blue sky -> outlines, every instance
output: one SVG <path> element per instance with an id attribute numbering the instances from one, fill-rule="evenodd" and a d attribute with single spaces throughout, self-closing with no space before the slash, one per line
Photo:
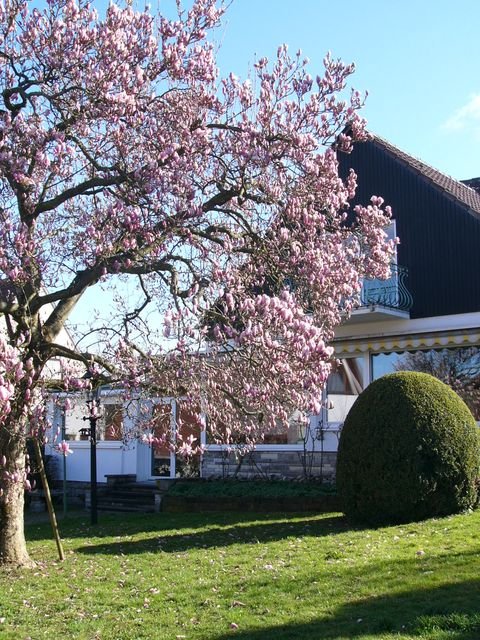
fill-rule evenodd
<path id="1" fill-rule="evenodd" d="M 386 138 L 395 145 L 457 179 L 462 179 L 480 176 L 479 146 L 480 140 L 480 36 L 480 0 L 317 0 L 234 0 L 228 10 L 221 29 L 216 32 L 215 37 L 220 46 L 218 58 L 222 76 L 231 71 L 246 78 L 256 57 L 274 58 L 278 44 L 287 43 L 293 52 L 300 48 L 310 60 L 310 71 L 313 76 L 322 71 L 322 59 L 327 51 L 347 62 L 355 62 L 357 70 L 352 79 L 352 87 L 369 93 L 364 113 L 371 131 Z M 162 0 L 160 8 L 167 6 L 171 0 Z"/>
<path id="2" fill-rule="evenodd" d="M 334 57 L 356 64 L 356 71 L 351 81 L 352 87 L 369 93 L 364 113 L 371 131 L 382 136 L 400 148 L 457 179 L 480 177 L 480 162 L 477 148 L 480 143 L 480 0 L 224 0 L 229 6 L 221 27 L 212 35 L 219 47 L 218 60 L 222 75 L 232 72 L 243 78 L 247 77 L 256 57 L 274 57 L 279 44 L 287 43 L 294 54 L 299 48 L 310 60 L 310 74 L 315 75 L 322 72 L 324 55 L 329 49 Z M 140 9 L 150 1 L 152 11 L 159 11 L 171 17 L 175 16 L 175 0 L 132 0 L 135 7 Z M 102 11 L 110 0 L 91 0 L 92 4 Z M 33 0 L 33 5 L 44 6 L 44 0 Z M 193 0 L 182 0 L 182 5 L 188 7 Z"/>

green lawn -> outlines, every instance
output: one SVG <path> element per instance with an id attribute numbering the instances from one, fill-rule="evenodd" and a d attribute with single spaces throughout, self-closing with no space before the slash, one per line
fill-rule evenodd
<path id="1" fill-rule="evenodd" d="M 339 514 L 290 516 L 229 513 L 219 514 L 161 514 L 145 516 L 101 515 L 98 527 L 89 527 L 87 515 L 60 522 L 67 556 L 65 563 L 56 562 L 55 547 L 47 524 L 28 525 L 29 548 L 39 567 L 32 572 L 0 572 L 0 640 L 50 639 L 129 640 L 223 639 L 236 638 L 243 640 L 394 639 L 477 640 L 480 636 L 480 511 L 471 514 L 394 527 L 374 529 L 352 529 Z"/>

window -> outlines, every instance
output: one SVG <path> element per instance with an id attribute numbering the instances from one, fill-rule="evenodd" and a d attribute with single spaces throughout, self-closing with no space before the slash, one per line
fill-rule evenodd
<path id="1" fill-rule="evenodd" d="M 400 302 L 399 289 L 399 269 L 397 265 L 397 252 L 395 247 L 395 251 L 391 261 L 391 274 L 389 278 L 385 280 L 375 279 L 364 279 L 361 296 L 361 301 L 363 305 L 377 304 L 392 308 L 397 308 Z M 396 237 L 396 223 L 393 219 L 388 226 L 383 230 L 386 232 L 388 240 L 394 240 Z"/>
<path id="2" fill-rule="evenodd" d="M 96 431 L 97 441 L 121 441 L 123 438 L 123 415 L 124 413 L 123 404 L 110 398 L 101 399 L 100 406 L 100 415 L 96 424 Z M 65 438 L 70 441 L 88 441 L 90 436 L 90 424 L 88 419 L 89 411 L 85 401 L 85 397 L 71 400 L 72 406 L 65 413 Z M 58 411 L 64 411 L 59 406 Z"/>
<path id="3" fill-rule="evenodd" d="M 153 435 L 162 442 L 152 446 L 152 476 L 170 476 L 171 464 L 171 451 L 170 444 L 172 437 L 172 406 L 168 403 L 155 402 L 152 409 L 154 425 L 152 431 Z"/>
<path id="4" fill-rule="evenodd" d="M 327 419 L 329 423 L 343 423 L 350 409 L 357 397 L 363 390 L 365 384 L 364 357 L 343 358 L 333 369 L 328 379 L 327 388 L 328 414 Z"/>
<path id="5" fill-rule="evenodd" d="M 305 435 L 305 422 L 298 419 L 296 419 L 294 415 L 290 420 L 287 429 L 283 426 L 265 433 L 263 442 L 258 444 L 303 444 Z"/>
<path id="6" fill-rule="evenodd" d="M 174 454 L 175 444 L 180 445 L 180 440 L 177 436 L 177 429 L 186 442 L 191 436 L 193 449 L 200 444 L 201 432 L 201 426 L 196 412 L 178 403 L 174 412 L 174 403 L 166 402 L 154 402 L 152 410 L 154 426 L 151 433 L 160 441 L 152 445 L 152 468 L 151 472 L 153 476 L 168 477 L 193 477 L 199 475 L 200 468 L 199 464 L 200 460 L 199 455 L 188 457 Z M 176 420 L 176 426 L 171 420 L 174 415 Z"/>
<path id="7" fill-rule="evenodd" d="M 480 420 L 480 347 L 476 346 L 409 352 L 376 354 L 372 356 L 372 367 L 373 379 L 376 379 L 388 373 L 404 370 L 417 371 L 428 373 L 436 377 L 447 384 L 460 395 L 472 412 L 476 420 Z"/>
<path id="8" fill-rule="evenodd" d="M 291 417 L 288 426 L 280 425 L 264 433 L 262 440 L 260 434 L 255 444 L 262 445 L 283 445 L 302 444 L 305 432 L 305 421 L 300 419 L 299 412 L 295 412 Z M 218 425 L 216 433 L 212 435 L 211 431 L 207 426 L 206 435 L 207 444 L 222 444 L 227 443 L 231 445 L 243 445 L 248 441 L 244 430 L 239 426 L 232 431 L 228 431 L 228 424 Z M 263 429 L 259 428 L 258 433 L 262 433 Z"/>
<path id="9" fill-rule="evenodd" d="M 198 413 L 180 403 L 177 403 L 177 426 L 185 442 L 189 437 L 193 437 L 192 444 L 193 447 L 199 446 L 201 442 L 201 431 L 202 425 Z M 198 455 L 187 457 L 180 455 L 176 455 L 175 464 L 175 477 L 198 477 L 200 474 L 200 456 Z"/>
<path id="10" fill-rule="evenodd" d="M 105 404 L 103 408 L 103 420 L 99 421 L 101 426 L 99 438 L 108 441 L 118 441 L 123 439 L 123 406 L 120 404 Z"/>

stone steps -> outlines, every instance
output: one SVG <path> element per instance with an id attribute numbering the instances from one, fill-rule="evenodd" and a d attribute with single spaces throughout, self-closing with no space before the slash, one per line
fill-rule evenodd
<path id="1" fill-rule="evenodd" d="M 155 483 L 136 483 L 131 476 L 116 476 L 107 478 L 107 485 L 98 488 L 97 501 L 97 509 L 103 511 L 130 512 L 137 512 L 152 513 L 159 510 L 160 501 L 159 499 L 160 491 Z"/>

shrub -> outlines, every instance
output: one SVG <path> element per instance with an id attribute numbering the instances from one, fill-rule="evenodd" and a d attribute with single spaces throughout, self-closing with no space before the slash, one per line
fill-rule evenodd
<path id="1" fill-rule="evenodd" d="M 475 505 L 477 494 L 476 482 L 479 466 L 479 446 L 478 427 L 469 409 L 460 397 L 442 382 L 425 373 L 403 371 L 382 377 L 374 382 L 360 395 L 347 416 L 340 439 L 337 463 L 337 486 L 343 505 L 344 513 L 352 519 L 370 523 L 393 522 L 399 523 L 460 512 Z"/>
<path id="2" fill-rule="evenodd" d="M 316 497 L 326 495 L 336 494 L 335 486 L 317 481 L 263 480 L 239 480 L 233 479 L 218 480 L 200 479 L 193 481 L 188 481 L 177 480 L 168 491 L 168 495 L 173 496 L 198 497 L 245 497 L 250 498 L 254 497 L 269 498 L 306 497 Z"/>

